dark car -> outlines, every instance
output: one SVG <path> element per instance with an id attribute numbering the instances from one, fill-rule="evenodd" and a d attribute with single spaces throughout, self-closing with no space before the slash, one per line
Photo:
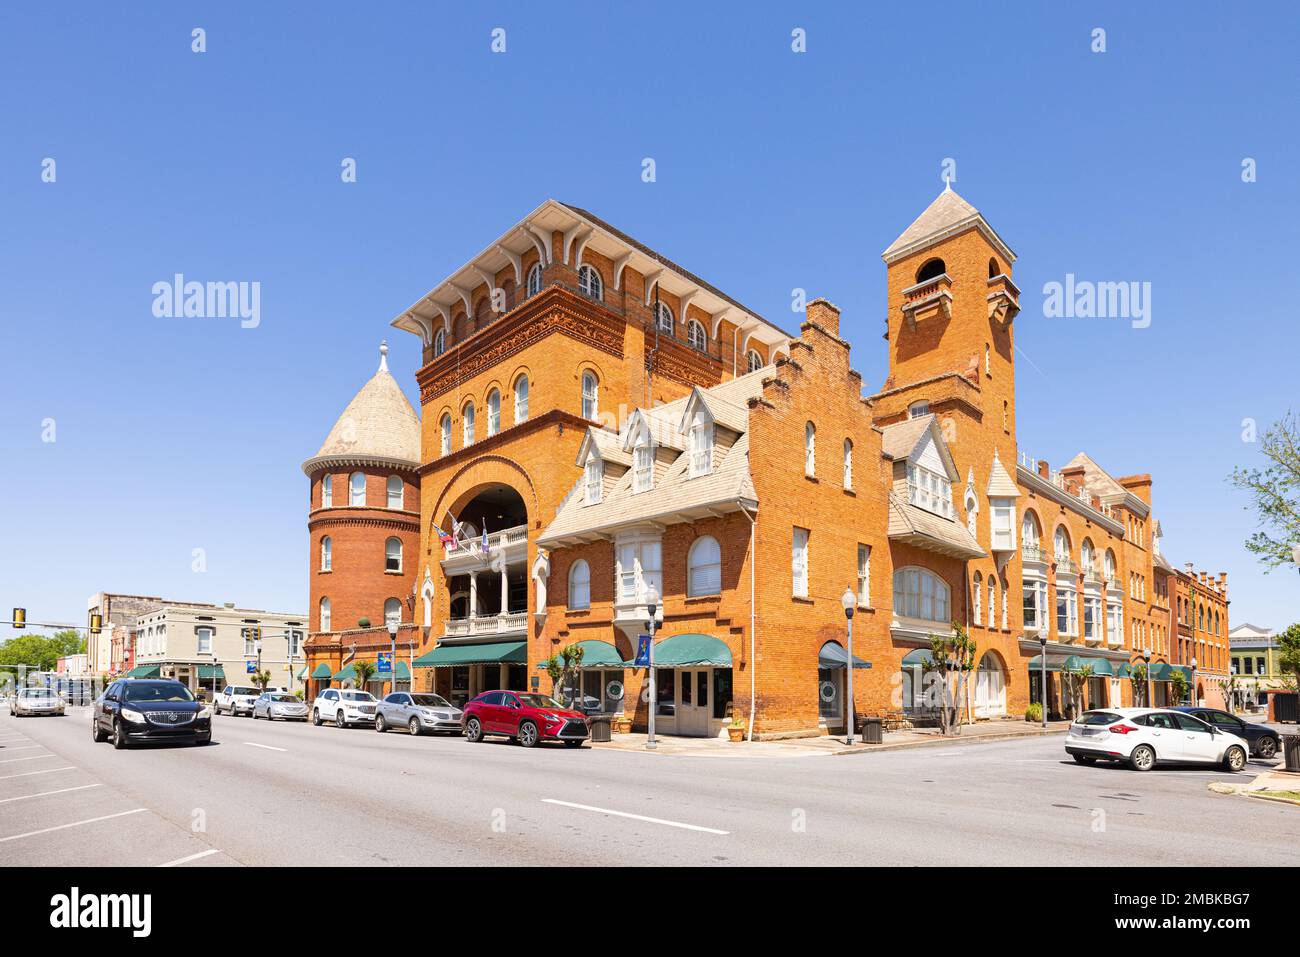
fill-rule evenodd
<path id="1" fill-rule="evenodd" d="M 169 742 L 208 745 L 211 740 L 211 708 L 198 701 L 186 686 L 177 681 L 140 679 L 114 681 L 95 702 L 92 711 L 92 737 L 95 742 L 111 739 L 115 748 L 122 749 L 136 743 Z"/>
<path id="2" fill-rule="evenodd" d="M 1187 713 L 1219 729 L 1238 736 L 1246 740 L 1253 756 L 1270 759 L 1277 755 L 1280 746 L 1280 738 L 1277 732 L 1263 725 L 1246 721 L 1225 711 L 1201 706 L 1179 706 L 1173 709 Z"/>
<path id="3" fill-rule="evenodd" d="M 480 742 L 485 736 L 498 735 L 512 738 L 525 747 L 532 747 L 543 741 L 563 741 L 567 747 L 579 747 L 589 736 L 589 726 L 583 714 L 567 708 L 552 698 L 540 694 L 497 690 L 485 692 L 470 700 L 464 708 L 462 723 L 464 736 L 471 742 Z"/>

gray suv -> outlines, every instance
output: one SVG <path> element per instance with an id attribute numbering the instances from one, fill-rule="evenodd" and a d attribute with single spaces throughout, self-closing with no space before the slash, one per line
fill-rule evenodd
<path id="1" fill-rule="evenodd" d="M 427 732 L 444 732 L 460 735 L 462 712 L 438 695 L 430 693 L 415 693 L 399 691 L 389 694 L 379 702 L 376 708 L 375 731 L 383 732 L 391 728 L 405 727 L 411 735 L 417 735 Z"/>

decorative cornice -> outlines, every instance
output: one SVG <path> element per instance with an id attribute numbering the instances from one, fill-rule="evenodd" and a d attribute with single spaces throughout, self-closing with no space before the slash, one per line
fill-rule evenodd
<path id="1" fill-rule="evenodd" d="M 420 526 L 420 515 L 414 512 L 388 512 L 383 516 L 355 514 L 358 510 L 354 508 L 319 508 L 310 513 L 308 525 L 309 531 L 324 526 L 350 526 L 413 530 L 418 531 Z"/>
<path id="2" fill-rule="evenodd" d="M 364 455 L 338 454 L 331 454 L 311 458 L 302 464 L 303 473 L 310 477 L 317 472 L 336 467 L 375 467 L 401 472 L 416 472 L 419 463 L 393 457 Z"/>

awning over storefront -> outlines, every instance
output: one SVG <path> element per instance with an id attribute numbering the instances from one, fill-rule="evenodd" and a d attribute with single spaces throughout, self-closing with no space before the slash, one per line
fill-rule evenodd
<path id="1" fill-rule="evenodd" d="M 1028 663 L 1028 669 L 1031 674 L 1038 674 L 1042 669 L 1042 655 L 1037 655 L 1030 659 Z M 1061 661 L 1054 662 L 1049 658 L 1046 667 L 1046 671 L 1051 672 L 1059 672 L 1061 669 Z"/>
<path id="2" fill-rule="evenodd" d="M 311 674 L 312 678 L 318 680 L 329 680 L 332 676 L 332 671 L 328 664 L 322 662 L 318 664 Z"/>
<path id="3" fill-rule="evenodd" d="M 199 665 L 198 670 L 198 679 L 218 679 L 225 680 L 224 667 L 219 664 L 215 665 Z"/>
<path id="4" fill-rule="evenodd" d="M 1111 664 L 1107 659 L 1086 657 L 1071 655 L 1066 658 L 1063 663 L 1063 668 L 1069 670 L 1079 670 L 1085 667 L 1092 667 L 1091 676 L 1114 676 L 1114 672 Z"/>
<path id="5" fill-rule="evenodd" d="M 655 644 L 654 651 L 655 668 L 700 667 L 733 667 L 732 655 L 726 644 L 716 637 L 700 634 L 682 634 L 663 639 Z M 637 667 L 633 661 L 623 662 L 625 667 Z"/>
<path id="6" fill-rule="evenodd" d="M 160 665 L 139 665 L 129 671 L 124 677 L 137 679 L 158 678 L 160 674 Z"/>
<path id="7" fill-rule="evenodd" d="M 1170 680 L 1171 666 L 1163 662 L 1152 662 L 1149 667 L 1148 672 L 1149 679 L 1153 681 L 1166 681 Z"/>
<path id="8" fill-rule="evenodd" d="M 932 663 L 933 659 L 931 650 L 924 648 L 917 648 L 910 652 L 904 656 L 901 663 L 903 667 L 928 666 Z"/>
<path id="9" fill-rule="evenodd" d="M 843 645 L 836 641 L 832 640 L 824 643 L 819 652 L 818 660 L 820 669 L 845 669 L 848 659 L 848 655 Z M 871 663 L 854 655 L 853 669 L 868 669 L 872 667 Z"/>
<path id="10" fill-rule="evenodd" d="M 441 645 L 415 660 L 415 667 L 449 667 L 473 664 L 526 664 L 527 658 L 526 641 L 512 641 L 471 644 Z"/>
<path id="11" fill-rule="evenodd" d="M 581 669 L 591 668 L 596 669 L 602 668 L 617 669 L 625 668 L 625 663 L 612 643 L 595 639 L 588 639 L 576 643 L 575 647 L 583 650 Z M 546 662 L 538 662 L 537 669 L 546 669 Z"/>
<path id="12" fill-rule="evenodd" d="M 1192 670 L 1189 666 L 1173 665 L 1167 665 L 1168 672 L 1178 671 L 1182 673 L 1190 685 L 1193 678 L 1193 674 Z M 1171 680 L 1172 676 L 1171 674 L 1164 680 Z"/>

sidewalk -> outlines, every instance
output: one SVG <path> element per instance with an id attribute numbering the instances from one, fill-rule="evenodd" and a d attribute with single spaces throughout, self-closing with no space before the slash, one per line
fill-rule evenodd
<path id="1" fill-rule="evenodd" d="M 935 727 L 885 733 L 882 745 L 866 745 L 857 736 L 851 748 L 845 745 L 843 735 L 733 743 L 726 739 L 712 738 L 687 738 L 659 735 L 655 752 L 645 751 L 647 736 L 643 733 L 615 734 L 611 743 L 593 743 L 592 748 L 631 751 L 679 756 L 724 757 L 806 757 L 822 755 L 852 755 L 923 747 L 986 743 L 1064 733 L 1070 722 L 1049 722 L 1046 731 L 1039 725 L 1017 719 L 985 721 L 963 726 L 961 734 L 943 737 Z"/>
<path id="2" fill-rule="evenodd" d="M 1209 785 L 1209 789 L 1218 793 L 1242 795 L 1253 798 L 1296 805 L 1300 805 L 1300 773 L 1289 772 L 1280 769 L 1280 760 L 1279 769 L 1263 771 L 1255 776 L 1253 780 L 1246 784 L 1240 784 L 1224 782 L 1214 782 Z"/>

